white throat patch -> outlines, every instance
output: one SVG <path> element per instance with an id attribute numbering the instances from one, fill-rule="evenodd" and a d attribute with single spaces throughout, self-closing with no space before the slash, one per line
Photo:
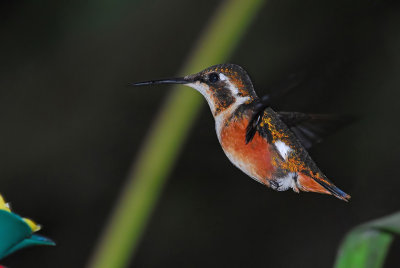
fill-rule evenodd
<path id="1" fill-rule="evenodd" d="M 192 83 L 186 85 L 195 89 L 203 95 L 207 101 L 213 115 L 215 119 L 216 126 L 216 130 L 219 141 L 220 139 L 220 134 L 223 124 L 227 118 L 227 117 L 231 115 L 234 110 L 240 105 L 250 100 L 249 96 L 243 97 L 245 96 L 239 96 L 239 91 L 236 86 L 232 83 L 226 75 L 219 73 L 219 79 L 225 82 L 232 94 L 236 101 L 231 105 L 227 109 L 222 111 L 215 116 L 215 105 L 209 90 L 209 86 L 206 84 L 199 81 Z"/>
<path id="2" fill-rule="evenodd" d="M 210 108 L 212 113 L 214 114 L 215 110 L 215 106 L 213 101 L 209 92 L 209 86 L 206 84 L 199 81 L 196 82 L 187 84 L 187 86 L 191 87 L 198 91 L 199 92 L 205 97 Z"/>
<path id="3" fill-rule="evenodd" d="M 289 154 L 292 150 L 291 148 L 282 141 L 280 140 L 278 140 L 274 143 L 279 153 L 284 160 L 286 160 Z"/>

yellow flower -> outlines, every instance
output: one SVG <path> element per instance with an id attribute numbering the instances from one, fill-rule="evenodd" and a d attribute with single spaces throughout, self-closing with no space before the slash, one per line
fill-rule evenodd
<path id="1" fill-rule="evenodd" d="M 11 210 L 9 204 L 5 202 L 4 198 L 0 195 L 0 210 L 4 210 L 10 212 L 11 212 Z"/>
<path id="2" fill-rule="evenodd" d="M 37 224 L 32 220 L 28 218 L 22 218 L 28 225 L 34 233 L 40 230 L 41 229 L 41 225 Z M 0 210 L 4 210 L 11 213 L 11 209 L 9 203 L 6 203 L 3 197 L 0 194 Z"/>

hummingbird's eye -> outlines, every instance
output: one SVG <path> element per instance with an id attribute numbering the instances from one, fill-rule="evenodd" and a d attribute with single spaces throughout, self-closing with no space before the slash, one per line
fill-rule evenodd
<path id="1" fill-rule="evenodd" d="M 218 79 L 220 79 L 218 74 L 216 73 L 210 73 L 208 76 L 208 81 L 212 83 L 214 83 L 218 81 L 220 80 Z"/>

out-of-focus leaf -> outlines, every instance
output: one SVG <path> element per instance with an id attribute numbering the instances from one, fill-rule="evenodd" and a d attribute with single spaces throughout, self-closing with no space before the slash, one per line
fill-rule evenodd
<path id="1" fill-rule="evenodd" d="M 341 245 L 336 260 L 335 268 L 341 268 L 355 267 L 366 268 L 374 268 L 383 267 L 384 261 L 391 243 L 396 235 L 400 234 L 400 213 L 395 213 L 395 214 L 379 219 L 368 222 L 357 227 L 348 233 Z"/>

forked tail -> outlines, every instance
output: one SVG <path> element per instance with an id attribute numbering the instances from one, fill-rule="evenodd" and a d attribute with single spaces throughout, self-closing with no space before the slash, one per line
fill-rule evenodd
<path id="1" fill-rule="evenodd" d="M 351 197 L 351 196 L 341 190 L 337 187 L 331 182 L 325 178 L 320 178 L 319 176 L 313 177 L 308 176 L 304 174 L 299 174 L 298 179 L 298 183 L 300 186 L 299 188 L 303 191 L 315 192 L 327 194 L 330 194 L 344 201 L 348 202 Z"/>

